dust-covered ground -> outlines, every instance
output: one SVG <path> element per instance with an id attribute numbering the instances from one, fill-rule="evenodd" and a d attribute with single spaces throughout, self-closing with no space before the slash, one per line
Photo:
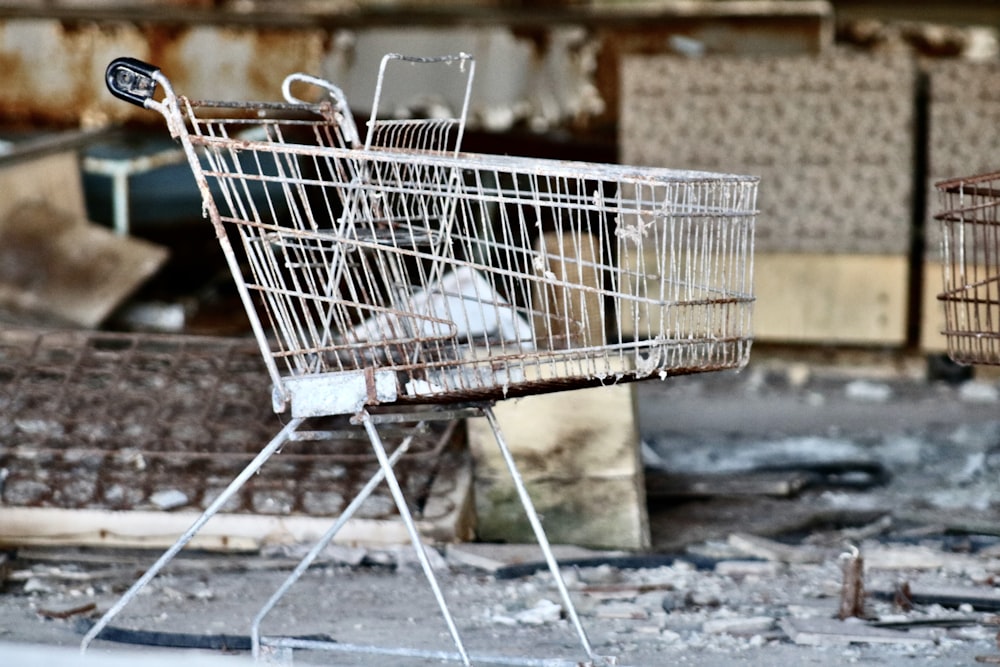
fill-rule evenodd
<path id="1" fill-rule="evenodd" d="M 650 515 L 654 547 L 649 554 L 630 554 L 560 550 L 568 586 L 595 656 L 611 656 L 621 665 L 927 664 L 956 666 L 999 661 L 994 616 L 1000 609 L 1000 484 L 1000 386 L 989 372 L 961 384 L 926 380 L 923 361 L 875 358 L 822 360 L 759 354 L 744 372 L 680 378 L 638 386 L 644 453 L 650 468 Z M 368 647 L 407 647 L 430 651 L 453 651 L 444 622 L 415 562 L 407 551 L 337 549 L 327 551 L 264 624 L 265 633 L 320 635 Z M 432 560 L 470 654 L 575 661 L 588 660 L 547 572 L 517 565 L 540 558 L 538 552 L 508 545 L 435 545 Z M 7 581 L 0 597 L 0 659 L 3 664 L 78 664 L 78 625 L 109 606 L 156 554 L 27 549 L 9 555 Z M 115 620 L 114 626 L 139 632 L 122 638 L 142 641 L 226 639 L 228 651 L 211 651 L 238 660 L 251 618 L 292 567 L 295 553 L 284 551 L 238 555 L 185 554 L 157 579 Z M 200 649 L 166 649 L 97 640 L 87 656 L 97 664 L 124 656 L 151 661 L 206 654 Z M 438 664 L 440 659 L 346 653 L 295 652 L 295 664 L 395 665 Z M 839 621 L 845 568 L 861 559 L 864 565 L 861 617 Z M 702 491 L 681 493 L 660 486 L 660 472 L 700 478 Z M 66 655 L 39 647 L 69 647 Z"/>

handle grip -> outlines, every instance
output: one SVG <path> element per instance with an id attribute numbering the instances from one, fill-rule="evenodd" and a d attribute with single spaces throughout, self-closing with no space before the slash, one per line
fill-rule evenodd
<path id="1" fill-rule="evenodd" d="M 146 100 L 152 100 L 157 85 L 154 77 L 160 70 L 156 67 L 134 58 L 123 57 L 113 60 L 106 69 L 106 84 L 110 92 L 116 97 L 141 107 L 146 107 Z"/>

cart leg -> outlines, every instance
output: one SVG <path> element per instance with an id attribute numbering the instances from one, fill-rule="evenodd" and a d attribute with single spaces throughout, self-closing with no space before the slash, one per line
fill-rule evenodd
<path id="1" fill-rule="evenodd" d="M 391 465 L 380 437 L 371 417 L 367 410 L 362 410 L 359 416 L 366 430 L 389 487 L 427 580 L 431 588 L 463 664 L 470 667 L 471 663 L 465 648 L 425 551 L 418 531 Z"/>
<path id="2" fill-rule="evenodd" d="M 374 490 L 385 478 L 385 471 L 380 467 L 327 531 L 304 557 L 293 571 L 254 617 L 251 627 L 252 654 L 255 659 L 259 658 L 261 641 L 260 626 L 263 620 L 304 573 Z M 389 467 L 394 466 L 410 447 L 416 432 L 423 428 L 424 422 L 419 422 L 388 459 Z"/>
<path id="3" fill-rule="evenodd" d="M 583 647 L 591 661 L 597 662 L 601 661 L 594 653 L 562 577 L 557 563 L 539 518 L 514 461 L 508 446 L 503 436 L 492 407 L 487 406 L 482 409 L 492 429 L 500 451 L 511 476 L 521 502 L 540 548 L 548 566 L 567 612 Z"/>
<path id="4" fill-rule="evenodd" d="M 132 601 L 136 596 L 190 541 L 201 529 L 225 504 L 263 465 L 267 460 L 285 444 L 303 420 L 298 418 L 291 420 L 258 454 L 196 520 L 188 529 L 118 600 L 85 635 L 81 643 L 81 652 L 85 652 L 91 643 L 124 607 Z"/>

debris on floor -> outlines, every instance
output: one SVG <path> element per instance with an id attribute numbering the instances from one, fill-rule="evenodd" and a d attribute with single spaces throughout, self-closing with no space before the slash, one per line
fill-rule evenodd
<path id="1" fill-rule="evenodd" d="M 843 569 L 843 578 L 838 615 L 839 620 L 845 620 L 851 618 L 865 619 L 864 560 L 859 550 L 852 546 L 849 552 L 842 554 L 839 559 Z"/>
<path id="2" fill-rule="evenodd" d="M 1000 426 L 995 404 L 954 385 L 909 378 L 877 381 L 892 388 L 878 404 L 852 398 L 845 387 L 857 378 L 824 377 L 820 372 L 787 384 L 768 370 L 750 369 L 734 377 L 641 384 L 639 408 L 650 460 L 659 463 L 647 483 L 651 490 L 668 475 L 688 486 L 649 495 L 655 549 L 639 553 L 556 546 L 571 593 L 599 655 L 617 655 L 620 664 L 727 664 L 737 656 L 749 664 L 801 664 L 804 650 L 815 664 L 834 666 L 850 662 L 889 665 L 917 657 L 930 664 L 994 663 L 1000 596 L 1000 524 L 995 477 Z M 25 400 L 35 409 L 10 420 L 6 433 L 25 446 L 31 439 L 59 472 L 58 438 L 86 434 L 110 407 L 97 403 L 59 410 L 79 417 L 52 431 L 53 414 L 44 408 L 75 393 L 58 389 L 80 377 L 100 388 L 101 373 L 126 353 L 145 371 L 155 367 L 166 379 L 153 388 L 180 383 L 199 398 L 200 417 L 238 415 L 242 430 L 270 431 L 268 405 L 243 404 L 260 392 L 239 387 L 241 373 L 257 373 L 254 350 L 233 349 L 208 356 L 242 370 L 231 376 L 207 371 L 202 347 L 175 349 L 175 336 L 90 337 L 86 353 L 58 338 L 0 346 L 2 354 L 48 360 L 31 384 L 0 361 L 0 388 L 20 381 L 18 392 L 0 392 L 0 401 Z M 276 631 L 385 645 L 398 644 L 399 629 L 432 642 L 443 630 L 408 550 L 385 545 L 337 544 L 328 548 L 287 598 L 287 611 L 273 620 Z M 571 633 L 537 547 L 515 544 L 455 543 L 445 539 L 432 550 L 434 566 L 465 635 L 497 654 L 500 646 L 520 654 L 538 647 L 567 649 Z M 303 547 L 293 540 L 234 553 L 185 552 L 118 621 L 123 629 L 217 636 L 246 636 L 248 619 L 300 558 Z M 26 641 L 71 643 L 80 639 L 75 624 L 99 615 L 152 559 L 146 550 L 21 546 L 10 550 L 8 576 L 0 598 L 0 626 Z M 152 510 L 155 491 L 162 516 L 178 515 L 177 503 L 200 496 L 174 475 L 144 490 L 137 504 Z M 846 554 L 855 567 L 850 604 L 856 614 L 843 614 Z M 208 426 L 170 420 L 162 437 L 178 438 Z M 232 442 L 238 432 L 211 431 L 211 440 Z M 219 395 L 230 409 L 218 412 L 206 395 Z M 157 471 L 158 457 L 142 454 L 150 476 Z M 3 490 L 18 489 L 15 465 Z M 118 381 L 136 390 L 134 375 L 121 374 Z M 191 380 L 221 377 L 214 389 Z M 180 403 L 174 415 L 195 414 Z M 136 443 L 112 442 L 125 452 Z"/>
<path id="3" fill-rule="evenodd" d="M 842 664 L 842 660 L 891 665 L 905 656 L 946 659 L 954 665 L 995 654 L 996 596 L 990 579 L 1000 571 L 1000 559 L 991 551 L 961 554 L 960 567 L 913 569 L 918 557 L 865 565 L 865 615 L 841 619 L 844 551 L 828 548 L 823 559 L 808 562 L 776 552 L 777 561 L 763 558 L 759 549 L 744 550 L 740 538 L 721 543 L 696 545 L 691 554 L 649 554 L 640 563 L 635 555 L 559 546 L 557 554 L 566 563 L 566 581 L 599 654 L 617 656 L 620 664 L 658 664 L 683 656 L 692 664 L 715 664 L 709 656 L 758 656 L 761 665 L 792 647 L 806 647 L 820 664 Z M 402 624 L 408 636 L 437 637 L 441 620 L 425 612 L 429 594 L 405 549 L 333 546 L 318 559 L 273 623 L 299 635 L 323 634 L 341 640 L 392 646 Z M 244 637 L 246 610 L 256 608 L 295 563 L 297 554 L 280 549 L 263 554 L 227 555 L 195 552 L 180 556 L 163 577 L 156 580 L 116 628 L 117 641 L 131 641 L 155 631 L 196 644 L 210 637 Z M 565 648 L 569 630 L 551 576 L 543 566 L 509 578 L 489 574 L 539 558 L 535 545 L 452 545 L 433 552 L 445 591 L 470 637 L 521 649 L 544 645 Z M 0 624 L 31 636 L 31 631 L 73 637 L 81 620 L 93 618 L 108 606 L 142 561 L 141 554 L 117 550 L 25 548 L 13 557 L 6 593 L 0 596 Z M 857 554 L 876 553 L 885 548 L 881 537 L 860 541 Z M 928 546 L 902 544 L 892 548 L 898 552 L 927 553 Z M 911 598 L 901 606 L 898 582 L 907 581 Z M 937 543 L 943 555 L 949 553 L 939 535 Z M 351 611 L 346 617 L 337 610 L 346 605 Z M 801 541 L 788 547 L 811 549 Z"/>

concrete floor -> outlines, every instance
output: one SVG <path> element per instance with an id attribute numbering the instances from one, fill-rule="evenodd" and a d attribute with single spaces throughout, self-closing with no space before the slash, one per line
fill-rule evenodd
<path id="1" fill-rule="evenodd" d="M 973 606 L 943 610 L 925 605 L 903 615 L 888 602 L 871 600 L 872 613 L 881 618 L 933 618 L 935 614 L 966 614 L 969 626 L 933 630 L 928 641 L 854 642 L 833 635 L 808 646 L 792 642 L 781 623 L 794 618 L 831 618 L 836 612 L 845 530 L 867 517 L 890 517 L 882 526 L 855 541 L 869 558 L 872 589 L 902 580 L 921 586 L 968 590 L 973 597 L 992 595 L 1000 566 L 995 545 L 973 553 L 946 551 L 942 540 L 899 546 L 894 537 L 934 526 L 980 528 L 983 541 L 1000 532 L 996 450 L 1000 445 L 1000 400 L 997 383 L 987 372 L 961 386 L 924 380 L 920 360 L 875 357 L 829 362 L 763 353 L 742 373 L 683 378 L 640 386 L 640 423 L 650 463 L 682 471 L 740 471 L 775 460 L 802 466 L 847 458 L 878 462 L 892 473 L 889 483 L 866 488 L 832 487 L 809 489 L 790 497 L 703 498 L 662 502 L 650 507 L 657 555 L 676 552 L 712 554 L 716 568 L 700 569 L 667 560 L 640 569 L 616 567 L 613 554 L 605 567 L 569 569 L 570 588 L 597 654 L 616 656 L 620 665 L 814 665 L 871 664 L 969 665 L 998 651 L 988 613 Z M 84 564 L 67 552 L 62 561 L 14 560 L 15 576 L 0 594 L 0 662 L 6 665 L 158 665 L 182 659 L 208 667 L 245 662 L 247 655 L 223 656 L 190 650 L 140 648 L 99 641 L 82 660 L 73 619 L 45 618 L 46 613 L 91 602 L 104 610 L 156 554 L 124 554 Z M 349 565 L 334 559 L 311 571 L 273 623 L 275 631 L 318 632 L 373 645 L 425 642 L 449 650 L 442 622 L 420 576 L 404 561 L 386 567 L 375 553 L 376 565 Z M 122 627 L 192 633 L 245 633 L 252 614 L 288 571 L 289 561 L 271 554 L 222 557 L 194 554 L 157 580 L 119 617 Z M 554 599 L 550 582 L 540 575 L 500 580 L 449 549 L 442 549 L 441 583 L 469 643 L 480 653 L 577 660 L 584 658 L 564 618 L 534 623 L 517 619 L 541 599 Z M 738 550 L 728 538 L 738 533 L 785 539 L 796 549 L 820 549 L 820 558 L 800 563 L 772 560 Z M 939 557 L 934 566 L 885 565 L 886 545 L 928 558 Z M 358 655 L 297 654 L 295 664 L 359 664 Z M 765 631 L 710 631 L 726 622 L 765 618 Z M 364 665 L 437 664 L 412 658 L 363 658 Z M 524 559 L 498 546 L 493 556 L 500 562 Z M 842 525 L 822 525 L 836 510 Z"/>

